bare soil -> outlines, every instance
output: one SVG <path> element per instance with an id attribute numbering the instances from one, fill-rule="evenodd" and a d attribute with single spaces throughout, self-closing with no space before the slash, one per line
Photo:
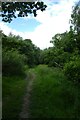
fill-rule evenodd
<path id="1" fill-rule="evenodd" d="M 28 75 L 26 79 L 27 81 L 28 79 L 28 84 L 26 89 L 26 93 L 24 97 L 22 108 L 22 110 L 19 116 L 20 116 L 20 120 L 22 118 L 29 118 L 29 109 L 30 101 L 30 97 L 32 89 L 33 80 L 35 79 L 35 72 L 34 74 L 31 70 L 30 72 L 29 70 Z"/>

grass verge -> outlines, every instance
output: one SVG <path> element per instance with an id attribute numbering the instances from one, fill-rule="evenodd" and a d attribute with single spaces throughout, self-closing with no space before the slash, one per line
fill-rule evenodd
<path id="1" fill-rule="evenodd" d="M 27 82 L 27 81 L 23 79 L 25 78 L 18 77 L 3 77 L 2 80 L 2 86 L 3 90 L 2 93 L 3 93 L 2 97 L 3 101 L 2 99 L 3 104 L 2 107 L 3 107 L 2 112 L 2 117 L 3 119 L 14 118 L 19 118 L 19 114 L 21 110 L 23 99 L 23 95 L 24 95 Z"/>

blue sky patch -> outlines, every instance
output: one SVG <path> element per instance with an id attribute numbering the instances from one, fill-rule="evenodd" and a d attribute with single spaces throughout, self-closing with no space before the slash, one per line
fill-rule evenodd
<path id="1" fill-rule="evenodd" d="M 34 18 L 30 19 L 24 18 L 26 19 L 22 18 L 18 18 L 14 19 L 11 23 L 8 23 L 8 25 L 11 29 L 15 29 L 20 32 L 22 32 L 29 31 L 27 32 L 31 31 L 30 32 L 35 30 L 36 27 L 42 23 L 39 22 L 35 19 Z"/>

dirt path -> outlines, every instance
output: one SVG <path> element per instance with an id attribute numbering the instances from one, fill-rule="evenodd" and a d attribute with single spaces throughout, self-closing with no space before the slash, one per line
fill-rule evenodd
<path id="1" fill-rule="evenodd" d="M 29 118 L 29 109 L 30 99 L 30 95 L 32 88 L 33 81 L 35 78 L 35 73 L 33 71 L 29 71 L 28 73 L 27 80 L 29 80 L 28 83 L 25 96 L 24 97 L 23 105 L 22 108 L 22 112 L 20 114 L 20 118 Z"/>

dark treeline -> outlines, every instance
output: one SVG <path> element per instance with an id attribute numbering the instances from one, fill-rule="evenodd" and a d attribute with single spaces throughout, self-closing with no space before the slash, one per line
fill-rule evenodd
<path id="1" fill-rule="evenodd" d="M 27 39 L 23 40 L 20 36 L 16 36 L 11 34 L 8 36 L 4 35 L 2 32 L 2 30 L 0 34 L 2 35 L 2 46 L 3 58 L 2 62 L 3 62 L 2 66 L 3 70 L 3 75 L 19 75 L 23 74 L 25 70 L 29 67 L 34 67 L 37 65 L 42 64 L 46 64 L 50 67 L 58 67 L 62 69 L 63 69 L 64 73 L 67 77 L 70 80 L 75 81 L 79 83 L 80 81 L 80 7 L 79 2 L 74 6 L 73 11 L 71 17 L 71 23 L 70 30 L 65 32 L 61 34 L 59 34 L 59 33 L 52 37 L 52 40 L 50 41 L 53 45 L 54 46 L 47 49 L 42 50 L 33 44 L 31 40 L 29 39 Z"/>
<path id="2" fill-rule="evenodd" d="M 26 39 L 24 40 L 19 36 L 12 35 L 11 32 L 9 36 L 7 36 L 3 34 L 2 37 L 2 53 L 3 51 L 2 58 L 3 58 L 2 62 L 3 62 L 2 66 L 3 70 L 2 71 L 3 75 L 18 75 L 22 74 L 27 67 L 34 67 L 34 66 L 39 64 L 40 63 L 39 59 L 40 55 L 40 49 L 34 45 L 30 39 Z"/>

